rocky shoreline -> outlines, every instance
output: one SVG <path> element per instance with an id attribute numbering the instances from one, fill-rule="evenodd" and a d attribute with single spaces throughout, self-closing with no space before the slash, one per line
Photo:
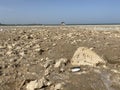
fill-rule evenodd
<path id="1" fill-rule="evenodd" d="M 11 27 L 0 27 L 0 90 L 120 90 L 120 52 L 120 26 L 55 26 L 51 26 L 17 27 Z M 75 53 L 78 49 L 78 53 L 76 55 Z"/>

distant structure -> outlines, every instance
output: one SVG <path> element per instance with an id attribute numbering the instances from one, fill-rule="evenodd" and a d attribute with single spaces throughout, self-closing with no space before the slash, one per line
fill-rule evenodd
<path id="1" fill-rule="evenodd" d="M 61 25 L 64 26 L 65 24 L 65 22 L 61 22 Z"/>

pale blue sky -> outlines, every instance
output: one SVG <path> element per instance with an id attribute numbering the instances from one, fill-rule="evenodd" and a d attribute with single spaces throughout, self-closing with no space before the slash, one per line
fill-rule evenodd
<path id="1" fill-rule="evenodd" d="M 1 23 L 14 24 L 29 24 L 33 23 L 48 24 L 58 24 L 62 21 L 66 22 L 68 24 L 74 24 L 93 23 L 120 23 L 120 0 L 0 0 L 0 21 Z"/>

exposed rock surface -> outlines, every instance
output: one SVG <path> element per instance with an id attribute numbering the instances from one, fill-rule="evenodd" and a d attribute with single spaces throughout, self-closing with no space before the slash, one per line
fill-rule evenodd
<path id="1" fill-rule="evenodd" d="M 27 26 L 22 27 L 18 26 L 14 27 L 5 26 L 0 28 L 0 85 L 0 90 L 120 90 L 120 30 L 120 26 L 87 26 L 82 26 L 31 26 L 27 27 Z"/>

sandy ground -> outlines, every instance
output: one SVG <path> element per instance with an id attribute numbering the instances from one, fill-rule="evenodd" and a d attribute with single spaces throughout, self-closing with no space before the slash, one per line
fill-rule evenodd
<path id="1" fill-rule="evenodd" d="M 99 26 L 28 26 L 30 27 L 25 26 L 21 27 L 19 26 L 15 27 L 11 26 L 4 27 L 0 26 L 0 90 L 56 90 L 120 90 L 120 27 L 119 25 L 113 26 L 101 26 L 97 25 Z M 76 72 L 72 72 L 70 69 L 74 67 L 71 64 L 71 60 L 75 52 L 79 47 L 86 47 L 91 49 L 103 59 L 106 63 L 103 65 L 97 65 L 93 67 L 87 66 L 88 65 L 83 65 L 79 66 L 80 70 L 80 71 Z M 59 63 L 62 59 L 63 63 Z M 31 86 L 32 88 L 36 87 L 33 89 L 30 89 Z"/>

